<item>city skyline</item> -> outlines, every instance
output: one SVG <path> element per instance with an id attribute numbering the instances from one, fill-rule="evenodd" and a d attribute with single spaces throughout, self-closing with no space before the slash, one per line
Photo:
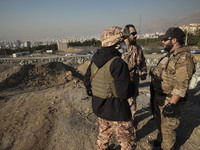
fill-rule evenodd
<path id="1" fill-rule="evenodd" d="M 73 36 L 88 36 L 102 33 L 107 28 L 111 26 L 118 26 L 122 27 L 128 24 L 134 24 L 140 33 L 153 32 L 167 30 L 168 27 L 173 25 L 178 26 L 184 24 L 179 24 L 176 22 L 187 23 L 183 17 L 189 18 L 188 23 L 200 23 L 200 17 L 189 17 L 193 14 L 200 16 L 200 0 L 171 0 L 167 1 L 149 0 L 137 0 L 133 1 L 129 0 L 125 1 L 113 0 L 105 1 L 107 0 L 97 1 L 87 0 L 83 1 L 77 0 L 70 1 L 62 0 L 57 1 L 53 0 L 0 0 L 0 18 L 1 22 L 0 27 L 0 40 L 15 39 L 23 40 L 21 39 L 40 38 L 62 36 L 68 37 Z M 180 21 L 181 17 L 184 21 Z M 196 22 L 190 22 L 194 20 Z"/>

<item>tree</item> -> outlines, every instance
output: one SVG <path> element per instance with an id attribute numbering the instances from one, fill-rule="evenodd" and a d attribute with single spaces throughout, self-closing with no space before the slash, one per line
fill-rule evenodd
<path id="1" fill-rule="evenodd" d="M 142 45 L 147 47 L 151 46 L 149 47 L 157 47 L 162 46 L 162 40 L 158 38 L 149 38 L 145 39 L 137 39 L 137 43 L 140 45 Z"/>
<path id="2" fill-rule="evenodd" d="M 199 50 L 200 48 L 200 40 L 197 44 L 198 48 Z"/>
<path id="3" fill-rule="evenodd" d="M 86 40 L 82 42 L 78 41 L 72 42 L 69 43 L 69 46 L 89 46 L 100 47 L 101 45 L 101 41 L 99 40 L 95 40 L 97 39 L 93 38 L 90 40 Z"/>
<path id="4" fill-rule="evenodd" d="M 194 33 L 196 34 L 189 33 L 185 33 L 187 34 L 187 45 L 190 46 L 197 46 L 199 41 L 200 41 L 200 30 L 198 30 Z"/>

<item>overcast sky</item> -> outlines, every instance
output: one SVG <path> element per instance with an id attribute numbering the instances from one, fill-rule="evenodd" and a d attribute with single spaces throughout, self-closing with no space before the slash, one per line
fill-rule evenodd
<path id="1" fill-rule="evenodd" d="M 182 17 L 195 11 L 200 10 L 200 0 L 125 0 L 127 1 L 119 0 L 58 0 L 0 0 L 0 40 L 9 37 L 28 37 L 32 36 L 36 37 L 55 36 L 63 35 L 67 36 L 76 35 L 85 35 L 100 34 L 105 29 L 109 27 L 114 25 L 123 27 L 125 25 L 130 23 L 135 25 L 137 28 L 139 25 L 141 15 L 141 22 L 144 23 L 156 19 L 167 19 L 177 17 Z"/>

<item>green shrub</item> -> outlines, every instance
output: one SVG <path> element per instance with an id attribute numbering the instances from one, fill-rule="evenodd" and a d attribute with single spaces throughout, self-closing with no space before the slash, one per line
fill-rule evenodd
<path id="1" fill-rule="evenodd" d="M 199 50 L 200 48 L 200 40 L 197 44 L 198 48 Z"/>

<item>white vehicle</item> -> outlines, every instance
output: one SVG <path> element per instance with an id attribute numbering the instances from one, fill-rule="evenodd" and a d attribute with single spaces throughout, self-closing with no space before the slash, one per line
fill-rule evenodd
<path id="1" fill-rule="evenodd" d="M 93 51 L 88 51 L 90 52 L 86 55 L 94 55 L 95 52 Z"/>
<path id="2" fill-rule="evenodd" d="M 69 53 L 64 56 L 72 56 L 74 54 Z"/>
<path id="3" fill-rule="evenodd" d="M 53 51 L 54 50 L 46 50 L 46 53 L 51 53 L 52 55 Z"/>
<path id="4" fill-rule="evenodd" d="M 200 50 L 191 50 L 191 53 L 194 54 L 200 54 Z"/>

